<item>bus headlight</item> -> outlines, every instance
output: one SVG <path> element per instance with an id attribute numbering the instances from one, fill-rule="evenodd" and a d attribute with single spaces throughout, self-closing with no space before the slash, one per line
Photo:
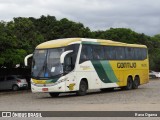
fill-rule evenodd
<path id="1" fill-rule="evenodd" d="M 31 84 L 34 85 L 36 84 L 31 80 Z"/>

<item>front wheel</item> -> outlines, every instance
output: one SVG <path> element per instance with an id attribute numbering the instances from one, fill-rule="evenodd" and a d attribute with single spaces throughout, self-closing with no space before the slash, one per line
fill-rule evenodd
<path id="1" fill-rule="evenodd" d="M 86 94 L 88 87 L 86 82 L 84 81 L 82 81 L 80 82 L 79 91 L 77 91 L 77 95 L 82 96 L 86 95 Z"/>
<path id="2" fill-rule="evenodd" d="M 52 97 L 58 97 L 60 93 L 50 93 L 48 94 Z"/>

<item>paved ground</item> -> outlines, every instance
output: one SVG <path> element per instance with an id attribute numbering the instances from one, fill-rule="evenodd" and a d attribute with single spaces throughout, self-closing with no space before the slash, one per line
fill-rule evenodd
<path id="1" fill-rule="evenodd" d="M 34 94 L 29 91 L 21 91 L 15 92 L 1 91 L 0 94 L 0 111 L 20 110 L 21 111 L 131 111 L 136 111 L 140 110 L 144 111 L 145 110 L 160 111 L 160 80 L 156 79 L 154 80 L 150 80 L 150 83 L 143 85 L 140 86 L 139 89 L 127 91 L 117 90 L 103 93 L 98 90 L 94 91 L 90 91 L 86 96 L 77 96 L 73 93 L 67 94 L 61 94 L 60 97 L 56 98 L 51 98 L 48 94 L 44 93 L 39 93 Z"/>
<path id="2" fill-rule="evenodd" d="M 127 91 L 117 90 L 103 93 L 98 90 L 94 91 L 90 91 L 86 96 L 77 96 L 74 94 L 63 94 L 59 96 L 61 97 L 55 98 L 51 98 L 48 94 L 42 93 L 34 94 L 29 91 L 20 91 L 16 92 L 4 91 L 0 91 L 0 111 L 160 111 L 160 80 L 156 79 L 154 80 L 150 80 L 150 83 L 140 86 L 139 89 Z M 160 118 L 141 118 L 143 117 L 138 118 L 124 117 L 126 118 L 121 117 L 103 118 L 104 117 L 96 118 L 85 118 L 83 117 L 77 118 L 71 117 L 73 118 L 65 117 L 67 118 L 62 118 L 58 117 L 60 118 L 54 118 L 54 120 L 85 120 L 83 119 L 90 120 L 95 120 L 99 119 L 104 120 L 129 120 L 157 120 Z M 43 120 L 53 120 L 53 118 L 25 118 L 28 120 Z M 20 120 L 23 118 L 10 118 L 13 120 Z M 4 120 L 8 120 L 8 118 L 0 118 L 0 119 Z"/>

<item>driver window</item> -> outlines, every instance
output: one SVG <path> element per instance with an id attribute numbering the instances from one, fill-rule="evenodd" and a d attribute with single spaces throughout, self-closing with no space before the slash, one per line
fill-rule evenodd
<path id="1" fill-rule="evenodd" d="M 64 68 L 65 72 L 69 72 L 69 71 L 73 70 L 74 67 L 72 57 L 72 53 L 70 53 L 67 55 L 66 56 L 64 60 Z"/>

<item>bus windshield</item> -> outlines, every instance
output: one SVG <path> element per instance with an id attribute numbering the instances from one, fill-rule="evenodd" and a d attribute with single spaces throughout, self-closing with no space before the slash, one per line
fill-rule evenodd
<path id="1" fill-rule="evenodd" d="M 33 57 L 32 70 L 32 77 L 37 78 L 47 78 L 54 77 L 63 73 L 63 67 L 61 63 L 60 62 L 60 57 L 63 52 L 64 52 L 64 48 L 57 48 L 53 49 L 47 49 L 39 50 L 35 50 Z"/>

